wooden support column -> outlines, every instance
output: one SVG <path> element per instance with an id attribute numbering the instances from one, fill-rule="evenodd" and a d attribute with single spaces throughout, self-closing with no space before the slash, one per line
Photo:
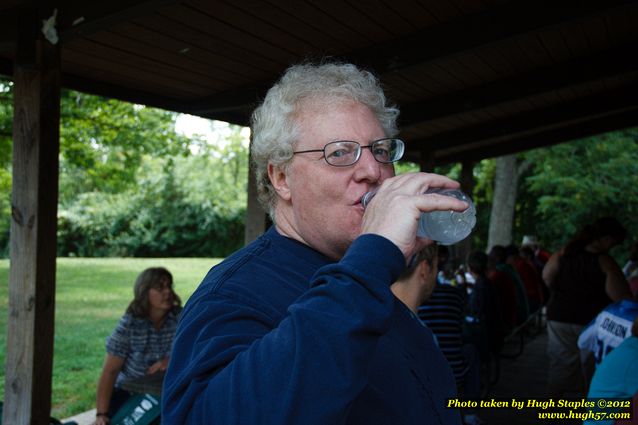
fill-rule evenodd
<path id="1" fill-rule="evenodd" d="M 474 163 L 470 161 L 463 161 L 460 178 L 461 189 L 471 197 L 475 183 L 474 174 L 473 176 Z M 465 263 L 472 249 L 472 234 L 456 245 L 456 255 L 461 263 Z"/>
<path id="2" fill-rule="evenodd" d="M 268 216 L 261 206 L 258 200 L 258 194 L 255 174 L 251 165 L 249 172 L 247 205 L 245 223 L 245 246 L 261 235 L 266 229 L 269 223 Z"/>
<path id="3" fill-rule="evenodd" d="M 54 335 L 56 257 L 56 227 L 58 194 L 60 91 L 60 48 L 44 39 L 39 29 L 41 22 L 35 12 L 21 14 L 14 67 L 13 175 L 9 291 L 9 310 L 3 423 L 14 425 L 48 425 L 50 416 Z"/>
<path id="4" fill-rule="evenodd" d="M 434 172 L 435 163 L 435 159 L 434 152 L 421 150 L 419 159 L 419 163 L 420 171 L 430 173 Z"/>

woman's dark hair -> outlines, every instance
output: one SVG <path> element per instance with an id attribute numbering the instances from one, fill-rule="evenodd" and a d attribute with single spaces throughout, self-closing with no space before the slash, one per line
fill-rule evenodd
<path id="1" fill-rule="evenodd" d="M 581 250 L 594 241 L 608 236 L 613 238 L 618 243 L 622 243 L 627 235 L 627 231 L 625 227 L 613 217 L 601 217 L 592 224 L 586 226 L 569 242 L 565 248 L 565 256 Z"/>
<path id="2" fill-rule="evenodd" d="M 150 311 L 149 297 L 148 293 L 151 288 L 161 288 L 163 285 L 162 278 L 166 278 L 173 297 L 173 309 L 181 307 L 181 300 L 177 294 L 173 291 L 173 279 L 171 274 L 165 267 L 152 267 L 143 271 L 137 278 L 134 285 L 134 298 L 129 305 L 125 312 L 139 318 L 148 318 Z"/>

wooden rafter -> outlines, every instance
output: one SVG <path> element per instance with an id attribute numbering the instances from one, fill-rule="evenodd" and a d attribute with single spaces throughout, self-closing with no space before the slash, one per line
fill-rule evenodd
<path id="1" fill-rule="evenodd" d="M 616 130 L 632 127 L 638 123 L 638 107 L 614 112 L 610 112 L 598 117 L 585 117 L 581 120 L 557 127 L 534 132 L 516 137 L 509 138 L 498 141 L 480 142 L 461 148 L 440 149 L 436 154 L 436 164 L 443 164 L 469 160 L 476 161 L 487 158 L 519 152 L 535 148 L 550 146 L 555 144 Z"/>
<path id="2" fill-rule="evenodd" d="M 573 100 L 495 120 L 490 121 L 472 126 L 442 133 L 426 138 L 411 141 L 417 146 L 427 147 L 427 151 L 451 148 L 457 146 L 480 142 L 490 141 L 519 134 L 534 132 L 540 129 L 557 127 L 563 124 L 603 115 L 608 112 L 619 111 L 638 107 L 638 85 L 633 85 L 612 91 L 603 92 Z"/>
<path id="3" fill-rule="evenodd" d="M 628 55 L 627 52 L 638 51 L 638 41 L 586 57 L 577 58 L 559 65 L 537 69 L 512 77 L 429 99 L 425 101 L 401 106 L 401 127 L 405 128 L 443 117 L 485 108 L 495 105 L 593 81 L 600 80 L 638 71 L 638 63 L 632 55 Z"/>
<path id="4" fill-rule="evenodd" d="M 342 55 L 344 60 L 355 62 L 372 69 L 381 75 L 424 64 L 478 47 L 494 44 L 561 23 L 573 21 L 616 8 L 636 8 L 636 1 L 620 0 L 604 2 L 594 0 L 582 1 L 571 0 L 564 2 L 540 2 L 536 1 L 514 2 L 478 15 L 473 15 L 461 20 L 406 35 L 369 48 L 353 51 Z M 192 106 L 192 113 L 205 115 L 241 109 L 247 109 L 263 96 L 274 81 L 264 81 L 213 95 L 194 102 Z"/>

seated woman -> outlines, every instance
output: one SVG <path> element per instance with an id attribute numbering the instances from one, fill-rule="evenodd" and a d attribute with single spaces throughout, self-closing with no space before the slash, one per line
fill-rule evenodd
<path id="1" fill-rule="evenodd" d="M 109 420 L 132 394 L 131 388 L 133 383 L 149 378 L 157 383 L 157 393 L 161 387 L 161 380 L 166 369 L 173 339 L 176 329 L 178 316 L 181 311 L 181 301 L 173 289 L 173 281 L 171 273 L 163 267 L 147 268 L 137 277 L 134 287 L 134 297 L 112 334 L 106 341 L 106 356 L 102 373 L 99 379 L 97 391 L 97 400 L 96 425 L 108 424 Z"/>

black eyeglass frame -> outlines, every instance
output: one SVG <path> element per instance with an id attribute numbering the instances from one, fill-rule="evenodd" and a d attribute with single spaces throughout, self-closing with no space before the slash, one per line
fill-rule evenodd
<path id="1" fill-rule="evenodd" d="M 394 163 L 402 158 L 405 150 L 405 143 L 402 139 L 396 138 L 383 138 L 372 141 L 369 145 L 363 146 L 359 142 L 348 140 L 339 140 L 327 143 L 323 149 L 315 149 L 299 151 L 293 151 L 293 155 L 301 153 L 319 152 L 323 152 L 323 158 L 329 165 L 337 167 L 347 167 L 356 164 L 360 159 L 362 150 L 368 148 L 371 152 L 375 160 L 380 163 L 387 164 Z M 327 147 L 333 144 L 344 143 L 344 142 L 357 144 L 358 148 L 354 161 L 348 164 L 340 165 L 331 163 L 326 156 L 325 152 Z M 388 140 L 392 140 L 397 142 L 396 150 L 400 151 L 396 158 L 390 161 L 385 161 L 379 160 L 372 150 L 373 147 L 380 142 Z"/>

